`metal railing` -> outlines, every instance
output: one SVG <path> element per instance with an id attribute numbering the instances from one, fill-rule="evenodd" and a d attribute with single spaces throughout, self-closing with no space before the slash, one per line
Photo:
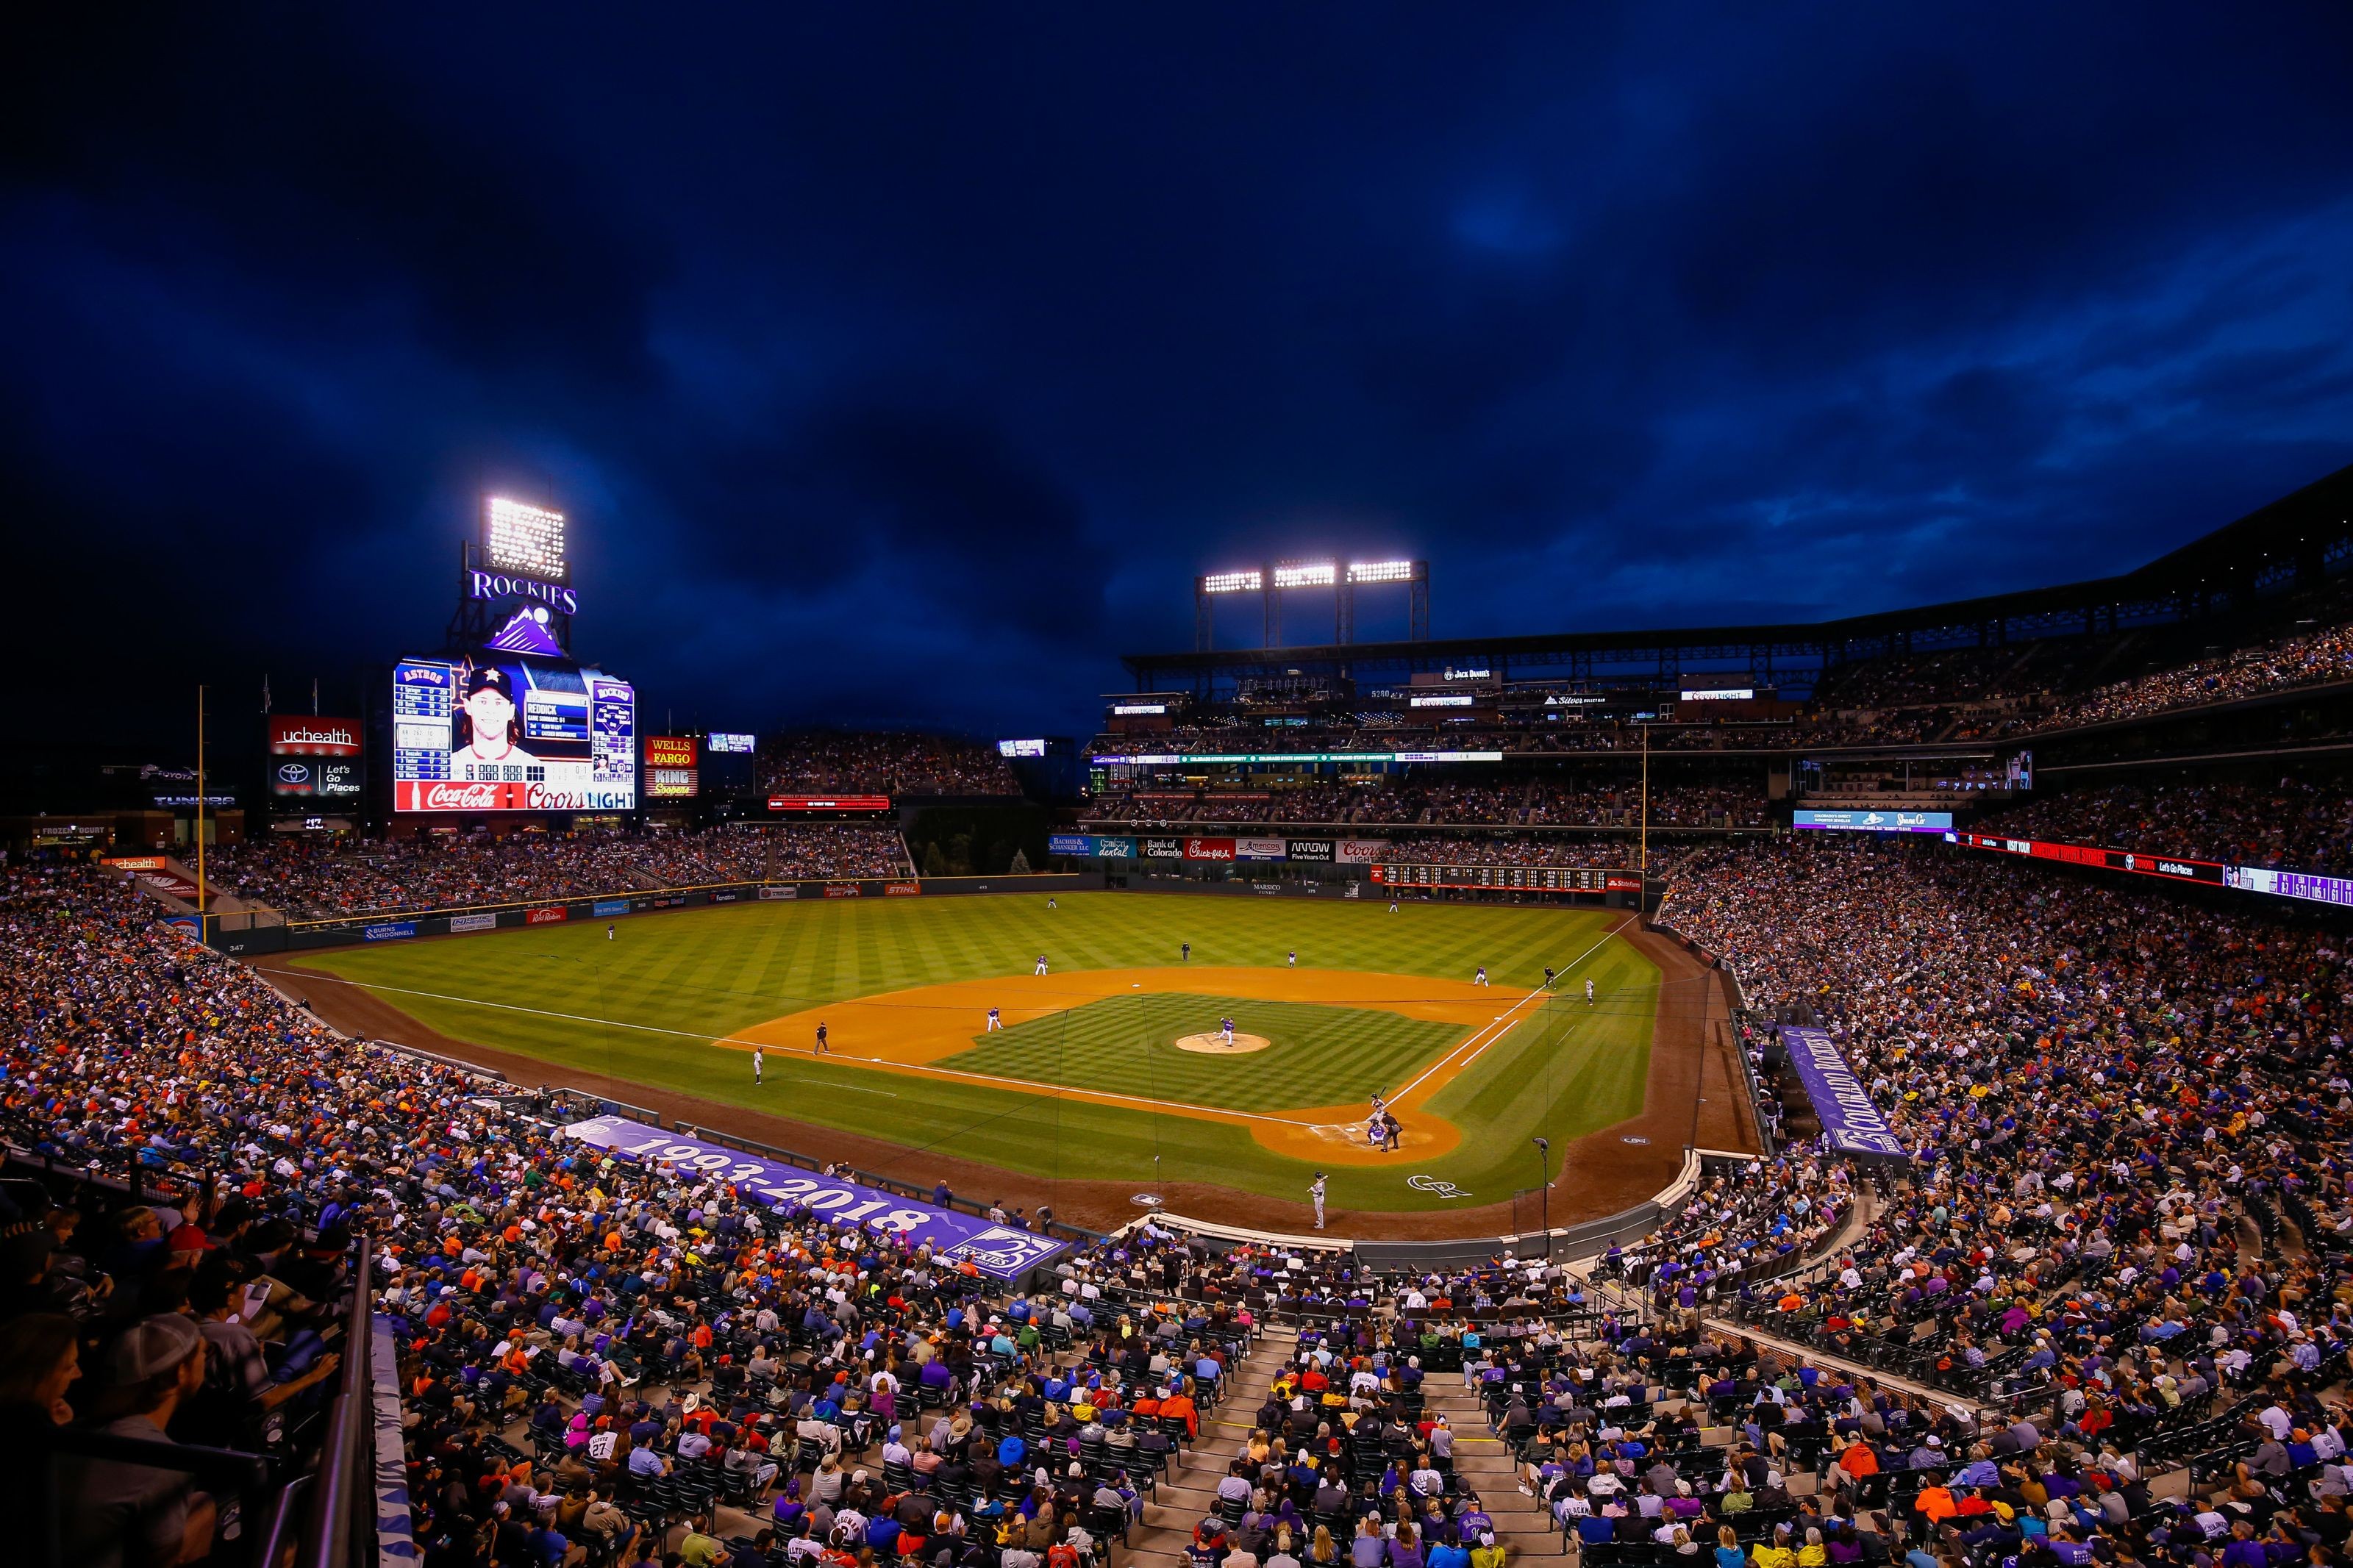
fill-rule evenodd
<path id="1" fill-rule="evenodd" d="M 358 1238 L 352 1301 L 346 1319 L 341 1388 L 329 1405 L 324 1440 L 297 1553 L 298 1568 L 347 1568 L 356 1557 L 374 1557 L 375 1506 L 373 1419 L 374 1398 L 371 1238 L 364 1233 Z"/>

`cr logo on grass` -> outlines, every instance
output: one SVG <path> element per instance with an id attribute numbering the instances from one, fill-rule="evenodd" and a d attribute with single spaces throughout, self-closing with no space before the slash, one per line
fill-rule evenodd
<path id="1" fill-rule="evenodd" d="M 1463 1198 L 1472 1195 L 1460 1188 L 1452 1182 L 1432 1177 L 1426 1174 L 1418 1173 L 1409 1177 L 1408 1185 L 1416 1190 L 1429 1193 L 1441 1199 Z"/>

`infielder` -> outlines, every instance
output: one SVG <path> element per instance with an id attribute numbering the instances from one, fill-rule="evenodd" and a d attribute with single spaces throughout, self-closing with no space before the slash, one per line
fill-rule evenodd
<path id="1" fill-rule="evenodd" d="M 1473 984 L 1482 986 L 1489 985 L 1488 974 L 1485 966 L 1482 965 L 1476 969 Z"/>
<path id="2" fill-rule="evenodd" d="M 1048 973 L 1048 963 L 1047 955 L 1041 952 L 1038 957 L 1034 972 L 1036 975 L 1043 976 Z"/>
<path id="3" fill-rule="evenodd" d="M 1314 1215 L 1314 1228 L 1320 1231 L 1325 1227 L 1324 1212 L 1326 1180 L 1324 1173 L 1318 1172 L 1309 1190 L 1313 1201 Z"/>
<path id="4" fill-rule="evenodd" d="M 1297 957 L 1295 949 L 1288 951 L 1288 967 L 1295 968 Z"/>
<path id="5" fill-rule="evenodd" d="M 985 1032 L 995 1032 L 1004 1028 L 999 1007 L 992 1006 L 987 1009 Z"/>

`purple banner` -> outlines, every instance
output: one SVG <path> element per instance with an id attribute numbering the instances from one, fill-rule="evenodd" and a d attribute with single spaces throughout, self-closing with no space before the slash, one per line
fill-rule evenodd
<path id="1" fill-rule="evenodd" d="M 1779 1025 L 1778 1032 L 1832 1147 L 1840 1152 L 1909 1160 L 1911 1156 L 1829 1035 L 1820 1027 Z"/>
<path id="2" fill-rule="evenodd" d="M 776 1205 L 797 1205 L 834 1224 L 853 1223 L 896 1238 L 910 1247 L 929 1246 L 934 1257 L 955 1264 L 969 1260 L 983 1275 L 1012 1282 L 1065 1251 L 1068 1244 L 1037 1233 L 1011 1227 L 845 1180 L 832 1178 L 617 1116 L 602 1116 L 565 1127 L 568 1136 L 645 1163 L 665 1165 L 733 1186 Z"/>

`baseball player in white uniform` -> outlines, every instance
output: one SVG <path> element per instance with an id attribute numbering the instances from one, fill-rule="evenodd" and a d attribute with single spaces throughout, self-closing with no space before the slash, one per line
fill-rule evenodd
<path id="1" fill-rule="evenodd" d="M 1325 1227 L 1324 1212 L 1326 1180 L 1324 1173 L 1318 1172 L 1309 1190 L 1313 1202 L 1314 1213 L 1314 1228 L 1320 1231 Z"/>

